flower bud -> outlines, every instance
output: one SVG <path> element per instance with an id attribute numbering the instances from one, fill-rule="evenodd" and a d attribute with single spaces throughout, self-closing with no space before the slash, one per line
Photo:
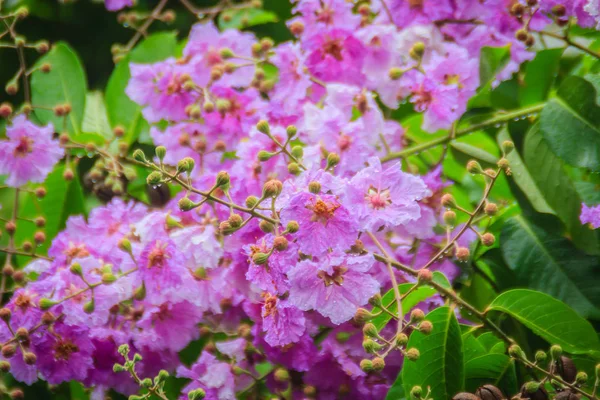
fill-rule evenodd
<path id="1" fill-rule="evenodd" d="M 289 373 L 286 369 L 282 368 L 277 368 L 274 373 L 273 378 L 278 382 L 285 382 L 289 381 L 290 377 Z"/>
<path id="2" fill-rule="evenodd" d="M 513 151 L 515 146 L 513 142 L 511 141 L 504 141 L 502 144 L 502 150 L 505 156 L 509 154 Z"/>
<path id="3" fill-rule="evenodd" d="M 66 181 L 72 181 L 74 178 L 74 173 L 72 169 L 68 167 L 64 170 L 63 177 Z"/>
<path id="4" fill-rule="evenodd" d="M 256 127 L 258 131 L 266 135 L 270 136 L 270 128 L 269 123 L 265 120 L 261 120 L 257 123 Z"/>
<path id="5" fill-rule="evenodd" d="M 454 197 L 450 194 L 444 194 L 441 198 L 441 204 L 443 207 L 450 208 L 454 208 L 456 207 L 456 203 Z"/>
<path id="6" fill-rule="evenodd" d="M 297 133 L 297 127 L 293 125 L 288 125 L 286 129 L 286 133 L 288 137 L 289 138 L 293 138 Z"/>
<path id="7" fill-rule="evenodd" d="M 36 197 L 40 199 L 45 197 L 47 192 L 46 193 L 46 189 L 43 187 L 39 187 L 35 189 L 35 193 Z"/>
<path id="8" fill-rule="evenodd" d="M 278 236 L 274 238 L 273 243 L 273 247 L 278 251 L 285 251 L 288 247 L 289 244 L 287 239 L 282 236 Z"/>
<path id="9" fill-rule="evenodd" d="M 74 274 L 74 275 L 81 276 L 83 275 L 83 273 L 81 265 L 78 263 L 73 263 L 70 267 L 70 272 Z"/>
<path id="10" fill-rule="evenodd" d="M 245 203 L 246 207 L 251 208 L 253 208 L 258 204 L 259 200 L 256 196 L 248 196 L 245 201 Z"/>
<path id="11" fill-rule="evenodd" d="M 167 150 L 165 146 L 157 146 L 155 150 L 155 153 L 157 157 L 160 161 L 164 161 L 163 160 L 166 155 Z"/>
<path id="12" fill-rule="evenodd" d="M 215 185 L 216 186 L 224 190 L 228 190 L 230 182 L 230 178 L 228 173 L 226 171 L 222 171 L 217 174 Z"/>
<path id="13" fill-rule="evenodd" d="M 364 349 L 366 353 L 370 354 L 374 354 L 378 351 L 382 349 L 383 346 L 380 345 L 373 340 L 371 339 L 365 339 L 362 344 Z"/>
<path id="14" fill-rule="evenodd" d="M 0 117 L 3 118 L 7 118 L 12 114 L 13 110 L 10 104 L 6 103 L 2 103 L 0 106 Z"/>
<path id="15" fill-rule="evenodd" d="M 195 208 L 196 205 L 190 199 L 186 197 L 182 197 L 178 202 L 178 206 L 181 211 L 189 211 Z"/>
<path id="16" fill-rule="evenodd" d="M 202 108 L 203 108 L 204 111 L 208 113 L 212 113 L 213 112 L 215 108 L 215 104 L 211 101 L 207 99 L 203 104 Z"/>
<path id="17" fill-rule="evenodd" d="M 37 360 L 37 356 L 32 352 L 25 352 L 23 355 L 23 361 L 28 365 L 33 365 L 35 364 Z"/>
<path id="18" fill-rule="evenodd" d="M 424 53 L 425 49 L 425 45 L 424 43 L 419 41 L 419 42 L 414 43 L 412 47 L 409 52 L 410 57 L 414 59 L 415 60 L 420 60 L 422 57 Z"/>
<path id="19" fill-rule="evenodd" d="M 364 325 L 363 330 L 363 334 L 367 337 L 375 338 L 379 336 L 378 331 L 374 324 L 370 323 L 368 323 Z"/>
<path id="20" fill-rule="evenodd" d="M 375 357 L 372 361 L 372 367 L 374 371 L 380 371 L 384 369 L 385 367 L 385 362 L 383 358 L 379 357 Z"/>
<path id="21" fill-rule="evenodd" d="M 13 266 L 9 264 L 10 265 L 5 265 L 2 269 L 2 274 L 7 277 L 11 277 L 14 273 L 15 271 Z M 28 250 L 31 251 L 31 250 L 32 249 Z"/>
<path id="22" fill-rule="evenodd" d="M 23 341 L 27 341 L 29 338 L 29 333 L 27 329 L 23 327 L 19 327 L 15 333 L 15 336 L 18 340 Z"/>
<path id="23" fill-rule="evenodd" d="M 554 5 L 551 10 L 554 15 L 558 17 L 562 17 L 565 16 L 566 12 L 566 8 L 565 6 L 561 4 L 556 4 L 558 5 Z"/>
<path id="24" fill-rule="evenodd" d="M 413 322 L 419 322 L 424 320 L 425 316 L 424 312 L 420 309 L 416 308 L 412 310 L 410 316 L 410 321 Z"/>
<path id="25" fill-rule="evenodd" d="M 457 218 L 456 214 L 455 212 L 451 210 L 446 210 L 443 215 L 443 219 L 446 224 L 447 225 L 451 226 L 455 226 Z"/>
<path id="26" fill-rule="evenodd" d="M 271 223 L 270 222 L 265 220 L 261 220 L 259 224 L 259 228 L 265 233 L 271 233 L 275 230 L 275 226 Z"/>
<path id="27" fill-rule="evenodd" d="M 188 393 L 188 400 L 200 400 L 204 399 L 206 395 L 205 391 L 201 388 L 199 388 L 194 390 L 193 390 Z"/>
<path id="28" fill-rule="evenodd" d="M 422 390 L 421 386 L 413 386 L 410 393 L 412 399 L 421 399 L 422 394 Z"/>
<path id="29" fill-rule="evenodd" d="M 289 221 L 286 227 L 287 232 L 291 233 L 295 233 L 299 230 L 299 226 L 298 222 L 294 221 Z"/>
<path id="30" fill-rule="evenodd" d="M 425 268 L 424 268 L 420 270 L 419 269 L 417 277 L 419 285 L 420 284 L 425 284 L 431 282 L 433 278 L 433 275 L 431 271 Z"/>
<path id="31" fill-rule="evenodd" d="M 265 162 L 272 158 L 275 154 L 276 153 L 269 152 L 265 150 L 260 150 L 257 155 L 258 160 L 262 162 Z"/>
<path id="32" fill-rule="evenodd" d="M 397 80 L 401 78 L 404 72 L 401 68 L 397 67 L 391 67 L 388 74 L 391 80 Z"/>
<path id="33" fill-rule="evenodd" d="M 354 320 L 359 323 L 364 323 L 374 318 L 374 315 L 367 310 L 363 308 L 358 308 L 354 316 Z"/>
<path id="34" fill-rule="evenodd" d="M 513 344 L 508 349 L 508 353 L 511 357 L 519 359 L 519 358 L 524 359 L 525 357 L 525 355 L 519 345 Z"/>
<path id="35" fill-rule="evenodd" d="M 420 354 L 419 350 L 415 348 L 411 348 L 406 351 L 406 357 L 411 361 L 416 361 L 419 359 L 420 355 Z"/>
<path id="36" fill-rule="evenodd" d="M 321 191 L 321 185 L 319 182 L 315 181 L 311 181 L 308 185 L 309 192 L 310 192 L 314 194 L 319 194 Z"/>
<path id="37" fill-rule="evenodd" d="M 296 36 L 300 36 L 304 31 L 305 26 L 304 25 L 301 21 L 296 21 L 292 23 L 291 23 L 289 27 L 292 34 Z"/>
<path id="38" fill-rule="evenodd" d="M 11 365 L 10 364 L 8 361 L 3 360 L 1 361 L 0 362 L 0 372 L 5 373 L 9 372 L 10 370 Z"/>
<path id="39" fill-rule="evenodd" d="M 271 197 L 275 197 L 279 195 L 280 194 L 283 187 L 283 185 L 281 181 L 274 179 L 267 181 L 263 186 L 263 197 L 267 198 Z"/>
<path id="40" fill-rule="evenodd" d="M 462 262 L 464 262 L 468 261 L 470 256 L 470 252 L 468 248 L 464 247 L 457 247 L 455 251 L 455 255 L 458 260 Z"/>
<path id="41" fill-rule="evenodd" d="M 543 351 L 540 350 L 535 353 L 535 360 L 538 364 L 543 363 L 545 362 L 547 358 L 547 354 Z"/>
<path id="42" fill-rule="evenodd" d="M 133 157 L 136 161 L 146 163 L 147 161 L 145 156 L 142 150 L 138 149 L 136 149 L 133 153 Z"/>
<path id="43" fill-rule="evenodd" d="M 428 335 L 432 331 L 433 327 L 433 324 L 429 321 L 424 321 L 419 324 L 418 329 L 421 333 Z"/>
<path id="44" fill-rule="evenodd" d="M 296 158 L 302 158 L 304 154 L 303 148 L 300 146 L 293 146 L 291 150 L 291 154 Z"/>
<path id="45" fill-rule="evenodd" d="M 41 298 L 38 303 L 41 310 L 46 310 L 52 307 L 57 304 L 57 302 L 49 299 L 47 298 Z"/>
<path id="46" fill-rule="evenodd" d="M 483 234 L 481 238 L 482 244 L 489 247 L 490 246 L 492 246 L 495 242 L 495 236 L 491 233 L 488 232 L 488 233 Z"/>
<path id="47" fill-rule="evenodd" d="M 581 371 L 577 373 L 575 380 L 578 385 L 584 385 L 588 380 L 588 374 L 583 371 Z"/>
<path id="48" fill-rule="evenodd" d="M 95 308 L 95 303 L 92 299 L 91 301 L 85 303 L 83 307 L 83 309 L 85 313 L 90 314 L 94 312 Z"/>
<path id="49" fill-rule="evenodd" d="M 103 284 L 110 284 L 116 281 L 117 279 L 117 277 L 113 274 L 109 272 L 105 272 L 107 273 L 103 273 L 101 277 L 101 280 Z"/>
<path id="50" fill-rule="evenodd" d="M 47 311 L 42 314 L 41 321 L 44 325 L 49 325 L 55 322 L 56 320 L 56 318 L 52 312 L 48 311 Z"/>
<path id="51" fill-rule="evenodd" d="M 476 161 L 474 160 L 470 160 L 467 164 L 467 171 L 472 174 L 481 174 L 483 171 L 480 164 Z"/>
<path id="52" fill-rule="evenodd" d="M 540 382 L 530 381 L 526 383 L 525 383 L 523 387 L 522 391 L 528 394 L 532 394 L 536 392 L 540 389 Z"/>
<path id="53" fill-rule="evenodd" d="M 301 172 L 300 168 L 298 164 L 294 162 L 292 162 L 288 164 L 288 172 L 293 175 L 297 175 Z"/>
<path id="54" fill-rule="evenodd" d="M 490 202 L 485 205 L 484 210 L 485 214 L 489 216 L 493 216 L 497 214 L 498 208 L 496 204 Z"/>
<path id="55" fill-rule="evenodd" d="M 4 307 L 0 309 L 0 319 L 1 319 L 6 322 L 10 321 L 12 314 L 11 310 L 8 308 Z"/>
<path id="56" fill-rule="evenodd" d="M 178 162 L 177 166 L 177 170 L 180 172 L 185 172 L 190 173 L 193 169 L 195 165 L 195 161 L 190 157 L 186 157 L 184 158 Z"/>
<path id="57" fill-rule="evenodd" d="M 399 333 L 396 337 L 396 344 L 399 346 L 405 346 L 408 342 L 408 337 L 407 335 L 403 333 Z"/>
<path id="58" fill-rule="evenodd" d="M 131 253 L 132 252 L 132 248 L 131 243 L 127 238 L 122 238 L 118 243 L 118 248 L 123 251 L 127 253 Z"/>
<path id="59" fill-rule="evenodd" d="M 559 345 L 552 345 L 550 349 L 550 353 L 553 360 L 557 360 L 561 357 L 563 350 L 562 352 L 562 347 Z"/>
<path id="60" fill-rule="evenodd" d="M 520 29 L 516 31 L 515 35 L 516 39 L 522 42 L 526 41 L 529 36 L 529 34 L 526 29 Z"/>
<path id="61" fill-rule="evenodd" d="M 480 387 L 476 390 L 475 395 L 479 397 L 482 400 L 501 400 L 505 399 L 505 397 L 500 389 L 495 386 L 490 384 L 487 384 Z"/>
<path id="62" fill-rule="evenodd" d="M 503 157 L 497 162 L 497 166 L 503 170 L 506 171 L 508 170 L 510 165 L 509 161 L 505 158 Z"/>
<path id="63" fill-rule="evenodd" d="M 332 153 L 329 153 L 327 157 L 327 167 L 325 168 L 329 169 L 334 167 L 339 164 L 340 160 L 340 156 L 336 153 Z"/>
<path id="64" fill-rule="evenodd" d="M 240 227 L 243 221 L 243 218 L 238 214 L 231 214 L 228 219 L 228 221 L 231 227 L 236 228 Z"/>
<path id="65" fill-rule="evenodd" d="M 252 256 L 252 260 L 254 264 L 259 265 L 263 265 L 267 263 L 269 258 L 269 254 L 263 253 L 256 253 Z"/>
<path id="66" fill-rule="evenodd" d="M 148 185 L 155 186 L 161 183 L 162 179 L 162 173 L 158 171 L 154 171 L 147 176 L 147 180 L 146 180 Z"/>
<path id="67" fill-rule="evenodd" d="M 7 344 L 1 347 L 1 353 L 4 358 L 11 358 L 16 352 L 16 346 L 12 344 Z"/>
<path id="68" fill-rule="evenodd" d="M 366 359 L 362 359 L 360 362 L 360 368 L 365 372 L 369 372 L 373 371 L 373 365 L 371 360 Z"/>

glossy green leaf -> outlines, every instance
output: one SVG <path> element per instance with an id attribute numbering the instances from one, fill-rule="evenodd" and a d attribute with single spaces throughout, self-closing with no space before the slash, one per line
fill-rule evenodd
<path id="1" fill-rule="evenodd" d="M 523 147 L 523 156 L 528 171 L 548 204 L 565 225 L 574 243 L 580 248 L 590 253 L 599 254 L 599 245 L 595 233 L 580 223 L 579 217 L 581 206 L 581 200 L 575 186 L 561 161 L 552 151 L 539 130 L 539 125 L 536 124 L 527 132 Z"/>
<path id="2" fill-rule="evenodd" d="M 522 83 L 519 87 L 519 98 L 521 106 L 533 105 L 543 102 L 547 98 L 558 71 L 559 62 L 565 48 L 554 48 L 552 49 L 547 49 L 537 52 L 535 58 L 527 63 L 524 68 L 525 72 Z"/>
<path id="3" fill-rule="evenodd" d="M 575 76 L 570 76 L 563 82 L 558 91 L 558 97 L 551 99 L 541 112 L 540 119 L 540 130 L 553 152 L 568 164 L 578 167 L 586 168 L 596 171 L 600 171 L 600 108 L 596 99 L 597 95 L 596 90 L 592 84 L 583 78 Z"/>
<path id="4" fill-rule="evenodd" d="M 474 159 L 478 161 L 483 163 L 485 167 L 491 166 L 495 166 L 498 158 L 484 150 L 478 147 L 471 145 L 467 143 L 457 142 L 452 142 L 450 145 L 451 151 L 455 152 L 455 156 L 458 161 L 463 160 L 470 161 L 468 160 Z"/>
<path id="5" fill-rule="evenodd" d="M 515 370 L 514 361 L 510 359 L 507 355 L 501 354 L 487 354 L 465 362 L 465 378 L 466 376 L 465 388 L 467 391 L 474 392 L 479 387 L 485 384 L 492 384 L 500 388 L 506 393 L 512 394 L 516 392 L 518 388 L 518 384 Z"/>
<path id="6" fill-rule="evenodd" d="M 463 389 L 464 383 L 464 373 L 463 348 L 460 328 L 453 309 L 446 306 L 435 309 L 425 317 L 433 324 L 433 330 L 428 336 L 416 330 L 411 335 L 406 348 L 417 348 L 420 352 L 419 360 L 411 361 L 405 358 L 402 373 L 402 378 L 405 392 L 409 393 L 412 387 L 420 386 L 425 390 L 431 387 L 431 397 L 435 399 L 450 399 L 455 394 Z"/>
<path id="7" fill-rule="evenodd" d="M 514 289 L 499 295 L 488 308 L 487 311 L 499 311 L 510 315 L 551 344 L 558 344 L 567 352 L 573 354 L 591 354 L 600 358 L 600 341 L 592 325 L 564 303 L 544 293 L 525 289 Z"/>
<path id="8" fill-rule="evenodd" d="M 397 400 L 406 398 L 403 385 L 402 382 L 402 375 L 403 374 L 399 373 L 396 378 L 396 379 L 390 388 L 386 396 L 385 400 Z"/>
<path id="9" fill-rule="evenodd" d="M 479 66 L 480 85 L 483 86 L 493 81 L 498 73 L 502 71 L 510 59 L 510 46 L 506 46 L 502 47 L 484 47 L 481 49 L 480 68 Z"/>
<path id="10" fill-rule="evenodd" d="M 52 123 L 57 131 L 63 131 L 64 118 L 55 115 L 51 108 L 57 105 L 67 104 L 71 105 L 71 111 L 66 118 L 66 129 L 72 136 L 81 133 L 87 90 L 87 83 L 84 70 L 76 53 L 66 43 L 60 42 L 55 44 L 50 52 L 38 60 L 36 67 L 48 62 L 53 68 L 48 74 L 38 70 L 34 72 L 31 79 L 31 88 L 32 104 L 48 108 L 50 110 L 35 108 L 35 115 L 42 124 Z"/>
<path id="11" fill-rule="evenodd" d="M 503 256 L 506 262 L 515 273 L 520 285 L 543 292 L 567 303 L 583 316 L 587 318 L 600 319 L 600 289 L 600 258 L 587 255 L 577 249 L 566 239 L 542 226 L 521 216 L 515 216 L 506 223 L 502 232 L 501 239 Z"/>
<path id="12" fill-rule="evenodd" d="M 222 30 L 229 29 L 240 29 L 272 22 L 277 22 L 278 20 L 277 14 L 273 13 L 273 12 L 257 8 L 244 8 L 246 9 L 231 10 L 227 10 L 220 14 L 218 24 Z"/>
<path id="13" fill-rule="evenodd" d="M 87 94 L 82 127 L 82 132 L 98 134 L 109 139 L 112 135 L 111 128 L 109 123 L 102 93 L 96 91 Z"/>
<path id="14" fill-rule="evenodd" d="M 545 213 L 554 214 L 554 210 L 549 206 L 543 194 L 539 189 L 522 159 L 517 149 L 514 149 L 511 153 L 506 156 L 510 164 L 510 167 L 512 172 L 511 177 L 516 184 L 523 192 L 535 210 L 541 213 Z M 513 141 L 513 140 L 505 126 L 499 132 L 497 136 L 498 144 L 500 145 L 505 141 Z"/>

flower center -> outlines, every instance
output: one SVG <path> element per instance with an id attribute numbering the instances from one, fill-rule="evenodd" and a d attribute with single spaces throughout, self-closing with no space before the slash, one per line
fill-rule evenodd
<path id="1" fill-rule="evenodd" d="M 68 258 L 68 259 L 81 258 L 89 256 L 89 252 L 86 248 L 84 244 L 76 245 L 72 244 L 74 243 L 69 243 L 69 247 L 63 252 Z"/>
<path id="2" fill-rule="evenodd" d="M 69 360 L 72 353 L 80 352 L 78 346 L 74 344 L 71 340 L 67 339 L 59 339 L 53 346 L 55 360 L 59 360 L 64 361 Z"/>
<path id="3" fill-rule="evenodd" d="M 18 307 L 24 312 L 32 306 L 32 296 L 29 295 L 25 293 L 18 293 L 20 294 L 16 297 L 15 304 Z"/>
<path id="4" fill-rule="evenodd" d="M 213 66 L 221 63 L 222 61 L 221 55 L 219 50 L 212 48 L 206 52 L 206 59 L 207 63 L 209 66 Z"/>
<path id="5" fill-rule="evenodd" d="M 446 85 L 456 85 L 460 88 L 464 87 L 463 86 L 460 81 L 460 76 L 457 74 L 448 74 L 444 75 Z"/>
<path id="6" fill-rule="evenodd" d="M 148 260 L 147 267 L 149 269 L 155 267 L 162 268 L 165 266 L 166 262 L 169 257 L 165 250 L 165 248 L 158 243 L 150 252 L 148 256 Z"/>
<path id="7" fill-rule="evenodd" d="M 331 275 L 324 271 L 319 271 L 317 276 L 324 281 L 325 286 L 330 286 L 334 284 L 338 286 L 342 285 L 344 280 L 343 276 L 348 270 L 348 268 L 343 266 L 338 266 L 334 267 L 334 271 Z"/>
<path id="8" fill-rule="evenodd" d="M 307 208 L 311 210 L 315 214 L 311 217 L 311 221 L 316 222 L 320 222 L 324 224 L 333 217 L 335 212 L 340 206 L 339 204 L 334 204 L 330 202 L 326 202 L 319 198 L 317 201 L 313 203 L 308 205 Z"/>
<path id="9" fill-rule="evenodd" d="M 33 151 L 33 143 L 34 143 L 33 139 L 26 137 L 21 137 L 18 144 L 14 150 L 14 156 L 19 157 L 24 157 Z"/>
<path id="10" fill-rule="evenodd" d="M 179 93 L 183 91 L 183 85 L 185 81 L 181 75 L 177 74 L 173 74 L 167 86 L 167 91 L 166 89 L 167 94 L 171 95 L 177 93 Z"/>
<path id="11" fill-rule="evenodd" d="M 372 187 L 368 191 L 365 197 L 369 205 L 373 208 L 377 210 L 381 209 L 386 207 L 392 203 L 390 196 L 390 191 L 387 189 L 381 191 Z"/>
<path id="12" fill-rule="evenodd" d="M 333 24 L 334 10 L 326 6 L 323 7 L 315 12 L 317 21 L 320 22 L 327 24 Z"/>
<path id="13" fill-rule="evenodd" d="M 423 6 L 424 0 L 408 0 L 408 1 L 410 8 L 422 8 Z"/>
<path id="14" fill-rule="evenodd" d="M 341 134 L 338 139 L 338 147 L 339 147 L 341 151 L 345 151 L 349 149 L 352 143 L 352 139 L 351 137 L 347 135 Z"/>
<path id="15" fill-rule="evenodd" d="M 342 61 L 343 59 L 342 53 L 343 47 L 340 39 L 328 38 L 324 45 L 324 53 L 330 55 L 338 61 Z"/>
<path id="16" fill-rule="evenodd" d="M 433 99 L 430 91 L 424 89 L 422 85 L 417 90 L 413 92 L 413 102 L 416 106 L 417 111 L 421 112 L 426 110 Z"/>
<path id="17" fill-rule="evenodd" d="M 277 296 L 274 296 L 268 293 L 264 294 L 265 302 L 263 313 L 263 317 L 267 317 L 273 314 L 277 313 L 277 300 L 278 300 Z"/>

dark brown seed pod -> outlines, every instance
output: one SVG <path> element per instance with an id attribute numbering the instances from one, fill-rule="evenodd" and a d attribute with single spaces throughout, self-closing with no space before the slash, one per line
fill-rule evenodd
<path id="1" fill-rule="evenodd" d="M 554 400 L 579 400 L 581 399 L 581 395 L 577 393 L 575 393 L 569 390 L 565 390 L 557 394 L 554 398 Z"/>
<path id="2" fill-rule="evenodd" d="M 500 389 L 491 384 L 487 384 L 478 388 L 475 394 L 483 400 L 501 400 L 505 399 L 505 397 Z"/>
<path id="3" fill-rule="evenodd" d="M 573 361 L 569 358 L 565 356 L 561 356 L 555 363 L 556 372 L 567 382 L 574 382 L 577 374 L 577 369 Z"/>
<path id="4" fill-rule="evenodd" d="M 462 392 L 457 394 L 451 399 L 454 400 L 482 400 L 480 397 L 474 394 L 466 392 Z"/>
<path id="5" fill-rule="evenodd" d="M 167 184 L 161 184 L 163 185 L 155 186 L 147 185 L 146 189 L 150 203 L 154 207 L 162 207 L 169 201 L 171 197 L 169 187 Z"/>

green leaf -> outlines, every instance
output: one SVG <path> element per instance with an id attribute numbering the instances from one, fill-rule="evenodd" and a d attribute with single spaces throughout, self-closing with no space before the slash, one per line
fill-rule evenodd
<path id="1" fill-rule="evenodd" d="M 463 345 L 464 359 L 466 364 L 470 360 L 487 354 L 487 350 L 484 347 L 472 333 L 469 332 L 462 335 Z"/>
<path id="2" fill-rule="evenodd" d="M 600 261 L 598 257 L 590 256 L 576 249 L 568 240 L 553 232 L 521 216 L 515 216 L 506 223 L 502 232 L 501 239 L 503 256 L 510 268 L 516 272 L 518 284 L 543 292 L 567 303 L 583 316 L 587 318 L 600 319 L 600 292 L 597 288 L 600 284 Z"/>
<path id="3" fill-rule="evenodd" d="M 84 70 L 80 61 L 75 52 L 66 43 L 60 42 L 55 44 L 50 52 L 38 60 L 36 67 L 48 62 L 53 68 L 48 74 L 38 70 L 32 74 L 31 83 L 31 89 L 32 103 L 36 106 L 50 108 L 50 110 L 35 108 L 35 115 L 43 125 L 52 122 L 56 130 L 60 132 L 63 128 L 64 117 L 56 116 L 52 110 L 55 105 L 69 104 L 72 110 L 66 118 L 67 122 L 66 128 L 69 134 L 73 136 L 82 132 L 82 125 L 87 89 L 87 84 Z"/>
<path id="4" fill-rule="evenodd" d="M 525 289 L 514 289 L 499 295 L 488 308 L 487 311 L 499 311 L 510 315 L 551 344 L 558 344 L 567 352 L 573 354 L 591 354 L 600 357 L 600 341 L 592 325 L 564 303 L 544 293 Z"/>
<path id="5" fill-rule="evenodd" d="M 580 248 L 590 253 L 599 254 L 598 240 L 594 232 L 581 224 L 579 217 L 582 202 L 576 189 L 562 162 L 550 149 L 547 142 L 539 132 L 540 126 L 535 124 L 526 135 L 523 147 L 523 156 L 529 172 L 547 203 L 564 223 L 574 243 Z"/>
<path id="6" fill-rule="evenodd" d="M 544 197 L 521 158 L 516 148 L 511 153 L 506 156 L 509 162 L 512 173 L 511 177 L 516 184 L 523 192 L 536 211 L 543 213 L 554 214 L 554 210 L 549 206 Z M 505 126 L 498 132 L 497 140 L 499 145 L 505 141 L 513 141 L 513 140 Z"/>
<path id="7" fill-rule="evenodd" d="M 474 392 L 479 387 L 485 384 L 492 384 L 504 390 L 504 393 L 515 393 L 518 389 L 518 385 L 514 363 L 507 355 L 501 354 L 487 354 L 465 362 L 465 374 L 466 380 L 465 385 L 465 389 L 470 392 Z"/>
<path id="8" fill-rule="evenodd" d="M 419 360 L 411 361 L 405 358 L 402 373 L 402 378 L 405 392 L 409 393 L 413 386 L 421 386 L 425 391 L 429 386 L 431 390 L 431 397 L 435 399 L 450 399 L 455 394 L 463 389 L 464 383 L 464 369 L 461 332 L 453 309 L 446 306 L 435 309 L 425 317 L 433 324 L 433 330 L 428 336 L 416 330 L 411 335 L 406 348 L 417 348 L 420 352 Z"/>
<path id="9" fill-rule="evenodd" d="M 464 161 L 468 162 L 469 160 L 474 159 L 483 163 L 484 167 L 491 166 L 495 166 L 498 158 L 484 150 L 480 148 L 466 143 L 456 142 L 451 142 L 450 147 L 457 161 Z"/>
<path id="10" fill-rule="evenodd" d="M 42 215 L 46 220 L 46 224 L 44 230 L 48 239 L 35 251 L 39 254 L 46 253 L 51 239 L 55 237 L 58 232 L 65 227 L 65 222 L 70 215 L 83 214 L 85 209 L 82 189 L 75 172 L 75 179 L 69 182 L 64 179 L 63 175 L 65 168 L 63 164 L 60 164 L 49 174 L 44 183 L 47 193 L 46 197 L 40 200 L 31 195 L 26 192 L 27 197 L 23 198 L 21 202 L 22 205 L 19 212 L 20 217 L 31 219 Z M 38 229 L 31 223 L 21 222 L 15 236 L 17 245 L 19 245 L 25 240 L 32 240 L 33 235 Z M 18 257 L 19 264 L 24 264 L 31 259 L 27 257 Z"/>
<path id="11" fill-rule="evenodd" d="M 496 76 L 506 65 L 510 59 L 510 45 L 500 47 L 483 47 L 481 50 L 480 66 L 479 68 L 480 86 L 483 87 L 488 84 L 493 82 L 495 80 Z"/>
<path id="12" fill-rule="evenodd" d="M 402 382 L 402 375 L 403 374 L 399 373 L 396 378 L 396 379 L 390 388 L 386 396 L 385 400 L 396 400 L 403 399 L 405 398 L 405 394 L 404 389 Z"/>
<path id="13" fill-rule="evenodd" d="M 428 286 L 419 286 L 405 297 L 402 302 L 402 309 L 404 315 L 408 314 L 417 304 L 437 294 L 436 290 Z M 377 307 L 373 307 L 372 313 L 377 313 L 381 312 L 382 313 L 371 321 L 380 331 L 390 321 L 391 315 L 382 311 Z M 382 298 L 382 304 L 391 312 L 395 314 L 397 311 L 397 306 L 393 289 L 390 289 Z M 442 285 L 448 288 L 451 286 L 446 277 L 441 273 L 437 271 L 433 271 L 433 281 Z M 413 283 L 399 284 L 399 290 L 401 295 L 405 294 L 414 287 Z"/>
<path id="14" fill-rule="evenodd" d="M 592 84 L 583 78 L 575 76 L 570 76 L 564 80 L 558 91 L 558 97 L 549 101 L 542 111 L 540 117 L 540 131 L 554 153 L 567 163 L 577 167 L 587 168 L 596 171 L 600 171 L 600 108 L 597 103 L 597 95 L 596 90 Z"/>
<path id="15" fill-rule="evenodd" d="M 519 93 L 520 105 L 523 106 L 538 104 L 546 100 L 554 82 L 558 69 L 560 60 L 565 48 L 561 48 L 547 49 L 537 52 L 535 58 L 527 63 L 525 67 L 525 75 L 522 83 L 519 87 Z"/>
<path id="16" fill-rule="evenodd" d="M 118 63 L 110 77 L 106 88 L 105 101 L 108 112 L 108 119 L 112 128 L 120 126 L 126 130 L 123 140 L 130 144 L 136 141 L 142 132 L 148 132 L 149 126 L 141 112 L 141 107 L 130 99 L 125 92 L 130 76 L 129 62 L 140 63 L 151 63 L 163 60 L 175 54 L 177 45 L 176 33 L 172 32 L 163 32 L 150 35 L 133 50 L 130 55 Z"/>
<path id="17" fill-rule="evenodd" d="M 112 136 L 111 128 L 108 120 L 106 107 L 105 106 L 102 93 L 97 91 L 95 91 L 87 94 L 84 114 L 82 126 L 82 132 L 94 133 L 102 136 L 106 138 L 111 138 Z"/>
<path id="18" fill-rule="evenodd" d="M 276 22 L 279 20 L 276 13 L 258 8 L 244 8 L 246 9 L 231 10 L 227 10 L 221 13 L 219 16 L 218 24 L 221 30 L 230 29 L 240 29 L 272 22 Z"/>

